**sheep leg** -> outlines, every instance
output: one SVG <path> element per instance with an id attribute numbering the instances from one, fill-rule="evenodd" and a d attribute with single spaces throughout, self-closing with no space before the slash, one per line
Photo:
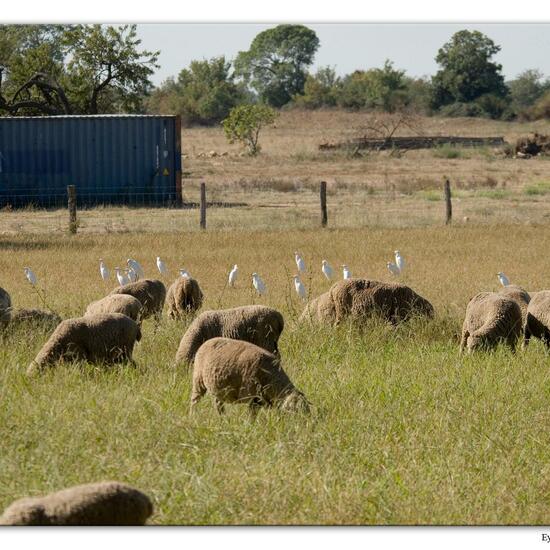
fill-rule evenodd
<path id="1" fill-rule="evenodd" d="M 462 335 L 459 349 L 461 354 L 462 353 L 463 353 L 465 349 L 468 337 L 470 336 L 469 331 L 465 330 L 462 333 Z"/>
<path id="2" fill-rule="evenodd" d="M 524 337 L 522 345 L 522 349 L 525 349 L 528 345 L 532 334 L 527 325 L 526 323 L 524 331 Z"/>
<path id="3" fill-rule="evenodd" d="M 223 402 L 220 400 L 216 398 L 215 401 L 216 410 L 220 416 L 224 414 L 225 410 L 225 406 Z"/>
<path id="4" fill-rule="evenodd" d="M 191 415 L 196 405 L 204 395 L 206 391 L 202 391 L 194 387 L 192 392 L 189 413 Z"/>
<path id="5" fill-rule="evenodd" d="M 259 397 L 255 397 L 250 401 L 249 405 L 249 409 L 250 415 L 252 420 L 255 420 L 258 412 L 261 406 L 261 400 Z"/>

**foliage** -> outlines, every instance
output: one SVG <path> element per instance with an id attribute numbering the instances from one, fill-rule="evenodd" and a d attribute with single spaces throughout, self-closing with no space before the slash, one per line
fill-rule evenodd
<path id="1" fill-rule="evenodd" d="M 142 108 L 142 100 L 150 91 L 152 85 L 149 78 L 157 67 L 158 52 L 138 51 L 140 41 L 137 37 L 135 24 L 116 27 L 97 25 L 7 25 L 2 27 L 0 35 L 0 76 L 0 110 L 12 115 L 25 114 L 53 114 L 70 113 L 89 114 L 115 112 L 139 112 Z"/>
<path id="2" fill-rule="evenodd" d="M 305 81 L 303 94 L 294 96 L 293 101 L 296 106 L 308 109 L 315 109 L 325 107 L 336 107 L 340 90 L 340 80 L 336 75 L 334 68 L 328 66 L 320 69 L 313 75 L 308 73 Z"/>
<path id="3" fill-rule="evenodd" d="M 530 69 L 522 72 L 513 80 L 507 83 L 510 92 L 510 96 L 514 109 L 519 113 L 523 110 L 533 105 L 545 92 L 550 90 L 550 79 L 543 81 L 544 74 L 537 69 Z"/>
<path id="4" fill-rule="evenodd" d="M 524 117 L 530 120 L 546 119 L 550 119 L 550 89 L 542 96 L 528 109 L 522 113 Z"/>
<path id="5" fill-rule="evenodd" d="M 295 94 L 302 94 L 306 79 L 305 69 L 310 65 L 319 46 L 319 40 L 314 31 L 302 25 L 283 24 L 259 33 L 253 40 L 249 50 L 239 52 L 235 60 L 235 74 L 240 77 L 256 91 L 262 101 L 277 108 L 287 104 Z"/>
<path id="6" fill-rule="evenodd" d="M 241 142 L 244 146 L 248 148 L 249 154 L 253 156 L 257 154 L 261 149 L 258 143 L 259 135 L 261 128 L 274 122 L 278 113 L 268 106 L 260 104 L 256 105 L 247 104 L 238 106 L 232 109 L 228 117 L 222 122 L 225 134 L 230 143 Z"/>
<path id="7" fill-rule="evenodd" d="M 507 91 L 501 71 L 502 66 L 491 61 L 492 57 L 500 51 L 500 47 L 479 31 L 462 30 L 454 34 L 450 41 L 445 44 L 439 51 L 436 57 L 436 61 L 441 68 L 432 79 L 432 105 L 437 108 L 454 103 L 469 103 L 487 94 L 500 98 L 507 96 Z"/>

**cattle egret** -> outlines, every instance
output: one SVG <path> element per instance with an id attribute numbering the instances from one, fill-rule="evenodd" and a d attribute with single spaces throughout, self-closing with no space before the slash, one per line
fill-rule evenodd
<path id="1" fill-rule="evenodd" d="M 343 269 L 343 279 L 351 279 L 351 273 L 347 265 L 343 265 L 341 266 Z"/>
<path id="2" fill-rule="evenodd" d="M 236 263 L 229 274 L 228 281 L 229 286 L 234 287 L 235 282 L 238 274 L 238 267 Z"/>
<path id="3" fill-rule="evenodd" d="M 400 270 L 398 266 L 395 263 L 391 262 L 387 262 L 387 267 L 388 269 L 393 275 L 398 276 L 400 275 Z"/>
<path id="4" fill-rule="evenodd" d="M 306 268 L 304 260 L 298 252 L 295 252 L 295 259 L 297 267 L 299 272 L 304 273 L 306 272 Z"/>
<path id="5" fill-rule="evenodd" d="M 395 253 L 395 263 L 398 268 L 400 273 L 402 273 L 404 269 L 405 265 L 405 262 L 403 258 L 400 254 L 398 250 L 395 250 L 394 255 Z"/>
<path id="6" fill-rule="evenodd" d="M 137 260 L 130 258 L 128 259 L 127 260 L 127 264 L 130 269 L 134 271 L 137 277 L 137 279 L 143 279 L 144 277 L 144 273 L 143 269 L 141 265 Z"/>
<path id="7" fill-rule="evenodd" d="M 24 270 L 26 277 L 30 283 L 30 284 L 34 286 L 37 284 L 37 280 L 36 276 L 33 272 L 29 267 L 25 267 Z"/>
<path id="8" fill-rule="evenodd" d="M 510 281 L 509 280 L 505 274 L 501 272 L 498 272 L 497 275 L 500 282 L 503 287 L 510 285 Z"/>
<path id="9" fill-rule="evenodd" d="M 184 278 L 191 278 L 191 277 L 188 271 L 182 268 L 182 269 L 179 270 L 180 276 Z"/>
<path id="10" fill-rule="evenodd" d="M 333 276 L 333 270 L 326 260 L 322 260 L 322 271 L 325 276 L 328 280 L 331 280 Z"/>
<path id="11" fill-rule="evenodd" d="M 157 267 L 159 271 L 162 275 L 166 274 L 168 270 L 167 269 L 166 264 L 162 261 L 160 257 L 157 257 L 156 261 Z"/>
<path id="12" fill-rule="evenodd" d="M 305 301 L 306 299 L 306 290 L 298 275 L 297 274 L 294 278 L 295 289 L 300 298 Z"/>
<path id="13" fill-rule="evenodd" d="M 115 267 L 116 276 L 120 286 L 123 286 L 127 284 L 131 283 L 131 281 L 128 275 L 119 267 Z"/>
<path id="14" fill-rule="evenodd" d="M 100 259 L 100 274 L 103 280 L 106 281 L 110 278 L 110 273 L 103 260 L 104 259 Z"/>
<path id="15" fill-rule="evenodd" d="M 125 270 L 130 280 L 130 282 L 134 282 L 138 281 L 139 277 L 136 271 L 131 267 Z"/>
<path id="16" fill-rule="evenodd" d="M 257 273 L 253 273 L 252 276 L 252 282 L 254 287 L 259 295 L 264 295 L 267 291 L 267 289 L 265 284 L 261 279 Z"/>

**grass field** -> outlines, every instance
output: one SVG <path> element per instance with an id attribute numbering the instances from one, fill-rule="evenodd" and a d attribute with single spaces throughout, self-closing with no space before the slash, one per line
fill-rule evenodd
<path id="1" fill-rule="evenodd" d="M 170 366 L 186 323 L 164 320 L 156 334 L 151 321 L 145 321 L 143 341 L 136 346 L 137 369 L 122 367 L 106 371 L 90 365 L 62 365 L 36 380 L 27 380 L 23 372 L 48 336 L 42 333 L 8 335 L 0 338 L 0 509 L 21 496 L 42 494 L 75 484 L 115 478 L 147 491 L 155 503 L 154 524 L 546 524 L 550 521 L 549 460 L 550 376 L 547 356 L 539 342 L 514 355 L 505 349 L 463 357 L 458 354 L 458 337 L 466 304 L 477 291 L 497 289 L 497 270 L 529 290 L 548 288 L 546 252 L 550 244 L 550 226 L 539 224 L 472 224 L 449 227 L 307 229 L 137 233 L 0 236 L 0 285 L 11 293 L 15 307 L 37 307 L 41 303 L 22 274 L 24 265 L 33 267 L 49 306 L 64 316 L 80 315 L 88 303 L 111 290 L 99 279 L 98 260 L 101 256 L 111 268 L 132 256 L 141 261 L 150 277 L 155 275 L 155 256 L 164 258 L 174 278 L 178 267 L 185 267 L 200 283 L 206 295 L 205 309 L 257 302 L 250 289 L 250 272 L 258 271 L 270 292 L 261 302 L 278 308 L 287 320 L 280 345 L 285 371 L 315 406 L 310 418 L 262 410 L 256 422 L 250 422 L 245 407 L 228 407 L 226 417 L 219 418 L 209 397 L 201 402 L 192 418 L 188 415 L 191 373 Z M 333 331 L 296 323 L 302 307 L 291 287 L 294 250 L 301 250 L 312 274 L 305 281 L 312 297 L 329 288 L 319 269 L 324 257 L 335 267 L 347 262 L 354 276 L 389 280 L 385 265 L 397 247 L 409 265 L 403 281 L 434 303 L 437 315 L 434 321 L 409 323 L 396 329 L 374 322 L 359 330 L 345 325 Z M 227 273 L 235 262 L 241 268 L 236 290 L 224 289 Z"/>

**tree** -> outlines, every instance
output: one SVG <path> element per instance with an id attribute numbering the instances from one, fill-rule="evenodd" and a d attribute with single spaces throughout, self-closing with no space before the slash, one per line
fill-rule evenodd
<path id="1" fill-rule="evenodd" d="M 210 60 L 192 61 L 189 67 L 180 72 L 177 81 L 169 79 L 154 91 L 148 103 L 150 109 L 154 112 L 175 112 L 180 114 L 187 123 L 209 124 L 218 123 L 227 116 L 232 108 L 245 101 L 246 95 L 243 89 L 235 83 L 230 72 L 230 63 L 226 62 L 225 57 L 221 56 Z"/>
<path id="2" fill-rule="evenodd" d="M 550 80 L 543 81 L 544 76 L 542 72 L 537 69 L 530 69 L 522 72 L 513 80 L 508 83 L 510 94 L 514 108 L 519 111 L 531 106 L 548 90 L 550 90 Z"/>
<path id="3" fill-rule="evenodd" d="M 319 46 L 319 40 L 314 31 L 302 25 L 283 24 L 259 33 L 254 39 L 249 50 L 239 52 L 235 60 L 235 74 L 240 77 L 256 91 L 262 101 L 276 107 L 281 107 L 290 101 L 294 95 L 303 93 L 306 76 L 306 69 L 313 61 L 314 56 Z"/>
<path id="4" fill-rule="evenodd" d="M 445 44 L 438 52 L 436 61 L 441 68 L 432 79 L 432 104 L 436 108 L 456 102 L 461 103 L 471 102 L 487 94 L 503 99 L 507 94 L 507 89 L 504 83 L 504 78 L 501 72 L 502 66 L 491 61 L 492 57 L 499 52 L 501 48 L 485 35 L 478 31 L 463 30 L 454 34 L 450 41 Z"/>
<path id="5" fill-rule="evenodd" d="M 314 75 L 308 74 L 305 81 L 303 95 L 295 95 L 292 100 L 297 106 L 309 109 L 315 109 L 323 107 L 332 107 L 336 106 L 340 84 L 340 80 L 336 75 L 335 69 L 328 66 L 323 68 L 318 69 Z"/>
<path id="6" fill-rule="evenodd" d="M 222 123 L 225 134 L 230 143 L 237 141 L 241 142 L 248 150 L 250 155 L 254 156 L 261 150 L 258 142 L 260 130 L 265 126 L 274 122 L 279 114 L 267 105 L 253 105 L 249 104 L 238 106 L 232 109 L 228 117 Z"/>
<path id="7" fill-rule="evenodd" d="M 136 38 L 136 25 L 116 27 L 96 25 L 5 25 L 0 28 L 0 110 L 11 115 L 62 114 L 78 113 L 83 114 L 93 114 L 101 112 L 140 111 L 143 97 L 148 94 L 152 86 L 149 78 L 155 69 L 159 52 L 138 51 L 140 40 Z"/>

